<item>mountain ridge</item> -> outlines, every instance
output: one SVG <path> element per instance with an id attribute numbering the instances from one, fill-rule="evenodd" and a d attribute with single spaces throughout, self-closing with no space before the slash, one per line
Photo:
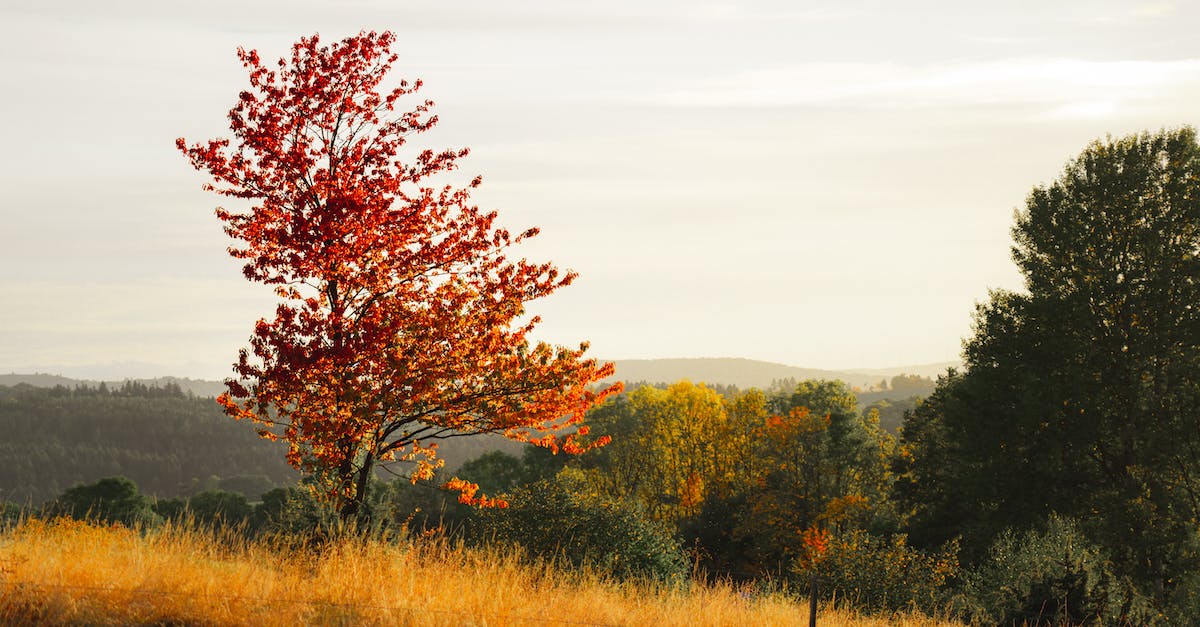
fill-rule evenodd
<path id="1" fill-rule="evenodd" d="M 881 378 L 888 378 L 901 374 L 917 375 L 934 379 L 948 368 L 961 366 L 956 361 L 886 368 L 851 370 L 833 370 L 801 367 L 772 362 L 742 358 L 669 358 L 665 359 L 638 359 L 612 360 L 616 368 L 616 375 L 610 379 L 631 382 L 670 382 L 682 379 L 713 384 L 735 385 L 740 388 L 766 388 L 777 380 L 792 378 L 797 380 L 814 379 L 841 380 L 853 387 L 868 387 L 879 383 Z"/>
<path id="2" fill-rule="evenodd" d="M 845 381 L 849 386 L 866 387 L 878 384 L 880 380 L 902 374 L 917 375 L 934 379 L 951 367 L 962 367 L 958 362 L 943 362 L 882 368 L 834 370 L 802 367 L 760 360 L 724 357 L 720 358 L 604 359 L 615 364 L 617 374 L 609 379 L 630 382 L 669 383 L 683 379 L 717 385 L 732 385 L 742 388 L 767 388 L 778 379 L 828 379 Z M 219 381 L 170 376 L 105 380 L 73 378 L 51 373 L 13 373 L 0 375 L 0 385 L 7 386 L 26 384 L 36 387 L 52 387 L 59 385 L 72 388 L 79 386 L 96 387 L 103 383 L 110 388 L 131 381 L 151 387 L 162 387 L 169 384 L 178 385 L 184 392 L 200 397 L 214 397 L 225 390 L 224 382 Z"/>

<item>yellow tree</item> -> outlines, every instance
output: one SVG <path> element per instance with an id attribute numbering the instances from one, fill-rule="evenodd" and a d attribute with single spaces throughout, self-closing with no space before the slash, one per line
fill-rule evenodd
<path id="1" fill-rule="evenodd" d="M 645 386 L 630 394 L 630 410 L 636 418 L 641 435 L 638 444 L 644 447 L 648 463 L 639 470 L 643 475 L 636 494 L 656 519 L 673 523 L 696 512 L 705 498 L 706 487 L 714 475 L 716 436 L 725 430 L 727 421 L 722 398 L 717 392 L 703 385 L 682 381 L 663 389 Z"/>
<path id="2" fill-rule="evenodd" d="M 743 453 L 724 445 L 736 436 L 723 397 L 713 389 L 686 381 L 680 381 L 664 389 L 644 386 L 593 411 L 588 418 L 597 436 L 612 436 L 612 443 L 595 453 L 588 462 L 590 481 L 602 491 L 617 497 L 634 496 L 655 519 L 674 524 L 697 513 L 710 493 L 727 485 Z"/>

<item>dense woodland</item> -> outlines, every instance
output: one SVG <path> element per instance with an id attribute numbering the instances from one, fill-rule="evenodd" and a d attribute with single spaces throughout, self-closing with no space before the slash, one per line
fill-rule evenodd
<path id="1" fill-rule="evenodd" d="M 285 446 L 259 438 L 249 424 L 231 421 L 211 397 L 193 397 L 176 385 L 150 386 L 136 381 L 115 385 L 34 387 L 30 385 L 0 386 L 0 429 L 6 435 L 0 441 L 0 500 L 13 503 L 39 505 L 71 487 L 118 474 L 130 478 L 147 494 L 158 497 L 186 497 L 201 491 L 219 489 L 245 493 L 252 501 L 271 488 L 292 485 L 301 477 L 284 459 Z M 447 471 L 453 471 L 468 460 L 494 449 L 520 455 L 521 445 L 497 436 L 449 439 L 440 447 Z"/>
<path id="2" fill-rule="evenodd" d="M 256 494 L 273 487 L 295 483 L 299 475 L 285 463 L 280 445 L 260 439 L 252 430 L 230 420 L 211 399 L 190 397 L 174 386 L 157 388 L 130 382 L 120 387 L 38 388 L 30 386 L 0 387 L 0 427 L 5 435 L 0 441 L 0 492 L 4 500 L 24 504 L 39 504 L 78 483 L 90 482 L 112 474 L 130 477 L 150 495 L 171 496 L 220 487 Z"/>
<path id="3" fill-rule="evenodd" d="M 128 476 L 147 495 L 166 498 L 187 497 L 204 490 L 226 490 L 241 493 L 253 500 L 272 488 L 295 484 L 300 475 L 284 461 L 279 444 L 261 440 L 247 424 L 231 421 L 211 398 L 196 397 L 170 382 L 155 386 L 133 380 L 114 385 L 100 382 L 90 385 L 64 380 L 74 385 L 33 386 L 26 384 L 0 387 L 0 427 L 7 435 L 0 443 L 0 500 L 37 506 L 73 486 L 116 475 Z M 913 408 L 918 397 L 911 392 L 933 390 L 930 379 L 904 375 L 883 381 L 862 397 L 883 397 L 865 408 L 878 410 L 882 427 L 893 432 L 899 427 L 905 409 Z M 442 475 L 452 474 L 464 463 L 492 451 L 520 457 L 524 446 L 496 435 L 446 440 L 439 445 L 439 457 L 446 462 Z M 778 380 L 770 389 L 795 386 L 796 380 Z M 737 386 L 712 385 L 723 393 L 737 393 Z M 396 477 L 384 469 L 376 474 L 382 481 Z M 666 383 L 646 384 L 666 389 Z M 630 383 L 631 390 L 644 383 Z"/>

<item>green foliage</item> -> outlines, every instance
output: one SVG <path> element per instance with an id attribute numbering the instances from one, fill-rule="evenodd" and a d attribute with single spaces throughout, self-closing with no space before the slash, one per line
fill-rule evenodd
<path id="1" fill-rule="evenodd" d="M 27 514 L 20 506 L 12 503 L 0 501 L 0 530 L 1 530 L 17 523 Z"/>
<path id="2" fill-rule="evenodd" d="M 160 499 L 153 506 L 155 512 L 164 519 L 179 522 L 190 522 L 206 527 L 235 527 L 250 523 L 256 509 L 250 504 L 245 496 L 239 493 L 220 490 L 207 490 L 188 498 Z"/>
<path id="3" fill-rule="evenodd" d="M 526 484 L 549 479 L 558 474 L 572 460 L 570 456 L 556 454 L 549 449 L 543 447 L 528 445 L 524 445 L 521 455 L 523 477 L 522 482 Z M 594 409 L 588 416 L 595 416 L 616 399 L 618 403 L 623 396 L 616 396 L 607 401 L 599 408 Z M 593 451 L 592 455 L 596 455 L 608 447 L 604 447 L 598 451 Z M 589 417 L 589 424 L 593 418 Z M 592 427 L 593 433 L 597 430 Z"/>
<path id="4" fill-rule="evenodd" d="M 75 486 L 64 492 L 49 508 L 52 513 L 83 520 L 96 520 L 111 523 L 119 523 L 129 526 L 156 524 L 160 520 L 153 510 L 150 499 L 139 492 L 137 485 L 127 478 L 118 476 L 102 479 L 92 484 Z"/>
<path id="5" fill-rule="evenodd" d="M 834 599 L 860 611 L 875 613 L 916 609 L 928 613 L 938 613 L 945 605 L 950 587 L 958 575 L 957 543 L 952 542 L 936 551 L 921 551 L 909 545 L 905 536 L 899 533 L 888 538 L 875 535 L 863 530 L 852 530 L 833 537 L 821 559 L 814 564 L 801 560 L 794 561 L 792 573 L 798 586 L 805 587 L 815 570 L 818 577 L 820 594 L 826 598 Z"/>
<path id="6" fill-rule="evenodd" d="M 331 504 L 316 498 L 312 489 L 303 482 L 297 486 L 273 489 L 262 495 L 262 500 L 254 509 L 250 517 L 250 528 L 261 534 L 274 535 L 293 538 L 299 540 L 322 537 L 332 534 L 337 526 L 337 517 Z"/>
<path id="7" fill-rule="evenodd" d="M 962 375 L 952 371 L 939 380 L 939 387 L 906 417 L 897 454 L 892 461 L 894 479 L 891 496 L 910 539 L 918 547 L 935 547 L 959 536 L 963 539 L 964 561 L 973 562 L 981 556 L 993 537 L 1007 526 L 1015 524 L 1030 525 L 1036 520 L 1019 507 L 999 509 L 997 493 L 1015 492 L 1022 486 L 1012 483 L 1012 473 L 1004 471 L 1005 459 L 997 453 L 1009 447 L 1002 425 L 996 424 L 996 431 L 974 438 L 980 425 L 967 419 L 974 402 L 967 394 Z M 1025 490 L 1017 493 L 1033 498 L 1040 496 L 1036 490 Z"/>
<path id="8" fill-rule="evenodd" d="M 890 390 L 897 392 L 917 396 L 923 396 L 932 392 L 935 387 L 935 381 L 929 378 L 918 375 L 901 374 L 892 378 L 890 384 Z"/>
<path id="9" fill-rule="evenodd" d="M 749 519 L 763 528 L 758 532 L 765 536 L 773 560 L 785 564 L 798 554 L 798 531 L 817 525 L 842 529 L 869 524 L 878 527 L 892 526 L 885 519 L 891 518 L 887 505 L 887 495 L 891 480 L 887 462 L 894 448 L 894 440 L 880 428 L 877 412 L 859 413 L 854 393 L 840 381 L 802 381 L 790 395 L 778 395 L 772 400 L 780 415 L 768 419 L 766 428 L 756 433 L 754 456 L 761 469 L 756 472 L 759 478 L 748 490 L 754 515 Z M 773 529 L 764 529 L 774 522 Z"/>
<path id="10" fill-rule="evenodd" d="M 962 594 L 957 603 L 961 611 L 975 623 L 999 625 L 1046 624 L 1153 624 L 1162 618 L 1146 599 L 1132 590 L 1128 582 L 1113 573 L 1105 552 L 1086 538 L 1075 521 L 1054 515 L 1047 520 L 1044 527 L 1018 534 L 1006 529 L 994 541 L 985 560 L 964 575 Z"/>
<path id="11" fill-rule="evenodd" d="M 367 506 L 373 525 L 381 530 L 385 528 L 417 535 L 438 534 L 457 536 L 463 533 L 466 526 L 470 523 L 474 508 L 458 502 L 458 494 L 437 487 L 444 481 L 444 475 L 438 474 L 431 480 L 414 483 L 405 479 L 398 479 L 386 484 L 374 484 L 374 488 L 369 495 Z"/>
<path id="12" fill-rule="evenodd" d="M 183 498 L 173 498 L 169 499 L 158 499 L 152 504 L 152 508 L 155 513 L 164 520 L 173 521 L 181 521 L 186 518 L 187 506 L 187 499 Z"/>
<path id="13" fill-rule="evenodd" d="M 244 495 L 249 499 L 256 499 L 268 491 L 277 487 L 276 482 L 266 475 L 260 474 L 252 474 L 250 475 L 238 475 L 223 477 L 219 479 L 216 486 L 217 490 L 236 493 Z"/>
<path id="14" fill-rule="evenodd" d="M 890 400 L 886 399 L 880 399 L 866 404 L 862 411 L 864 416 L 873 411 L 877 412 L 879 424 L 882 429 L 893 435 L 897 435 L 904 422 L 905 415 L 915 409 L 921 397 L 911 396 L 907 398 Z M 860 396 L 860 401 L 864 400 Z M 929 392 L 933 391 L 932 387 Z"/>
<path id="15" fill-rule="evenodd" d="M 966 561 L 982 560 L 992 539 L 1003 529 L 1030 530 L 1055 511 L 1078 520 L 1081 533 L 1104 549 L 1116 576 L 1129 577 L 1161 607 L 1199 559 L 1195 523 L 1200 513 L 1200 342 L 1200 155 L 1194 130 L 1186 128 L 1092 143 L 1051 185 L 1035 188 L 1015 220 L 1013 257 L 1024 274 L 1028 293 L 995 292 L 976 312 L 974 335 L 965 344 L 966 373 L 946 379 L 904 427 L 897 496 L 914 542 L 936 542 L 961 531 Z"/>
<path id="16" fill-rule="evenodd" d="M 844 382 L 839 381 L 810 379 L 799 382 L 789 393 L 779 394 L 774 400 L 774 412 L 782 414 L 793 408 L 804 407 L 818 415 L 830 414 L 847 417 L 857 415 L 857 399 L 854 392 L 848 388 Z"/>
<path id="17" fill-rule="evenodd" d="M 478 540 L 516 543 L 534 556 L 562 561 L 575 566 L 586 565 L 619 579 L 647 577 L 665 581 L 682 581 L 688 573 L 687 561 L 682 549 L 666 528 L 645 518 L 635 505 L 606 498 L 590 492 L 586 480 L 576 471 L 567 470 L 554 479 L 516 490 L 509 498 L 509 508 L 478 511 L 480 526 L 476 531 Z"/>
<path id="18" fill-rule="evenodd" d="M 187 508 L 193 518 L 197 523 L 208 526 L 236 526 L 250 519 L 253 509 L 243 494 L 221 490 L 214 490 L 202 492 L 187 499 Z"/>
<path id="19" fill-rule="evenodd" d="M 493 496 L 508 493 L 516 487 L 526 482 L 525 475 L 525 467 L 522 460 L 501 451 L 491 451 L 463 464 L 455 474 L 462 479 L 478 484 L 484 495 Z"/>
<path id="20" fill-rule="evenodd" d="M 758 545 L 771 543 L 762 533 L 761 521 L 753 517 L 748 494 L 742 490 L 734 494 L 706 499 L 699 513 L 681 522 L 679 533 L 698 564 L 705 572 L 739 581 L 751 580 L 769 570 L 760 558 L 763 552 Z"/>

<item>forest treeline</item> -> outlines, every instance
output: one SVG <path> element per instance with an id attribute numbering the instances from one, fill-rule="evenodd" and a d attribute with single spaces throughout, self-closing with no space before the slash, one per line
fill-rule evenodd
<path id="1" fill-rule="evenodd" d="M 40 504 L 76 484 L 90 482 L 113 474 L 131 478 L 150 495 L 171 496 L 222 487 L 256 494 L 276 486 L 293 484 L 299 476 L 283 459 L 283 447 L 259 438 L 252 429 L 229 420 L 211 398 L 195 398 L 176 386 L 151 387 L 134 381 L 118 386 L 36 388 L 26 385 L 0 388 L 0 428 L 5 434 L 0 440 L 0 499 L 19 504 Z"/>
<path id="2" fill-rule="evenodd" d="M 294 485 L 300 475 L 283 459 L 284 446 L 260 439 L 248 424 L 231 421 L 211 398 L 195 397 L 176 384 L 150 385 L 135 380 L 117 384 L 35 387 L 30 385 L 0 386 L 0 427 L 6 435 L 0 442 L 0 500 L 37 506 L 75 485 L 90 483 L 108 476 L 121 475 L 130 478 L 148 495 L 165 498 L 187 497 L 204 490 L 230 490 L 254 499 L 271 488 Z M 443 442 L 438 449 L 448 472 L 490 450 L 520 456 L 523 445 L 496 435 L 476 438 L 457 438 Z M 867 408 L 879 410 L 882 424 L 893 431 L 899 427 L 904 410 L 913 408 L 917 396 L 899 400 L 880 399 Z M 932 389 L 932 380 L 901 374 L 865 395 L 869 397 L 881 390 L 891 390 L 891 395 Z M 795 380 L 780 380 L 776 386 L 795 385 Z M 735 386 L 715 386 L 721 390 L 737 390 Z M 926 387 L 904 388 L 915 383 Z"/>
<path id="3" fill-rule="evenodd" d="M 133 480 L 145 494 L 164 498 L 187 497 L 204 490 L 226 490 L 242 493 L 253 499 L 272 488 L 294 485 L 301 475 L 285 461 L 286 445 L 261 439 L 250 424 L 232 421 L 212 398 L 192 396 L 176 384 L 150 385 L 134 380 L 115 385 L 35 387 L 27 384 L 0 387 L 0 501 L 37 506 L 78 484 L 88 484 L 108 476 L 121 475 Z M 440 448 L 450 470 L 487 451 L 498 450 L 519 454 L 522 446 L 498 436 L 450 439 Z"/>
<path id="4" fill-rule="evenodd" d="M 512 541 L 535 554 L 579 564 L 599 564 L 612 575 L 682 579 L 698 564 L 706 573 L 744 581 L 795 576 L 794 560 L 805 552 L 803 530 L 861 523 L 884 534 L 895 530 L 894 518 L 878 508 L 886 500 L 889 461 L 896 439 L 880 427 L 877 407 L 859 411 L 855 394 L 840 381 L 780 381 L 768 391 L 687 383 L 636 385 L 590 412 L 590 440 L 611 439 L 611 443 L 574 457 L 527 445 L 515 455 L 495 449 L 466 462 L 454 473 L 443 472 L 429 481 L 379 480 L 372 484 L 367 502 L 369 524 L 375 528 L 455 535 L 474 542 Z M 232 484 L 207 485 L 182 497 L 167 498 L 125 477 L 109 477 L 56 492 L 38 511 L 143 525 L 185 519 L 244 527 L 251 532 L 303 532 L 338 523 L 305 482 L 253 491 Z M 503 499 L 504 507 L 484 509 L 460 505 L 456 495 L 438 489 L 451 474 L 479 484 L 480 492 Z M 91 388 L 77 392 L 79 398 L 111 398 Z M 907 603 L 898 598 L 891 604 L 901 608 Z"/>
<path id="5" fill-rule="evenodd" d="M 1075 543 L 1084 557 L 1094 550 L 1071 520 L 1052 518 L 1046 536 L 999 537 L 1009 548 L 997 558 L 960 562 L 970 552 L 959 538 L 915 543 L 908 539 L 921 534 L 896 487 L 904 482 L 905 443 L 880 427 L 877 407 L 860 411 L 855 393 L 841 381 L 780 382 L 766 390 L 710 386 L 688 382 L 633 386 L 590 412 L 588 438 L 612 441 L 575 457 L 528 445 L 516 455 L 495 449 L 465 463 L 453 475 L 478 484 L 481 493 L 502 499 L 502 507 L 480 508 L 459 504 L 457 495 L 438 488 L 452 475 L 443 472 L 429 481 L 378 480 L 370 486 L 363 519 L 373 532 L 419 537 L 448 535 L 474 545 L 516 544 L 533 557 L 595 569 L 619 579 L 644 577 L 677 582 L 696 577 L 804 590 L 816 575 L 821 595 L 867 612 L 922 611 L 990 622 L 994 619 L 1024 620 L 1055 616 L 1060 608 L 1046 605 L 1043 596 L 1086 594 L 1069 611 L 1094 612 L 1091 568 L 1104 575 L 1102 564 L 1070 555 L 1057 562 L 1061 542 Z M 110 477 L 64 490 L 35 511 L 45 516 L 64 515 L 147 526 L 170 521 L 236 528 L 252 536 L 284 534 L 302 538 L 336 533 L 342 521 L 307 481 L 254 493 L 212 486 L 184 497 L 154 498 L 125 477 Z M 1009 596 L 989 596 L 993 582 L 1003 585 Z M 1049 555 L 1049 563 L 1026 570 L 1038 555 Z M 22 515 L 10 504 L 7 517 Z"/>

